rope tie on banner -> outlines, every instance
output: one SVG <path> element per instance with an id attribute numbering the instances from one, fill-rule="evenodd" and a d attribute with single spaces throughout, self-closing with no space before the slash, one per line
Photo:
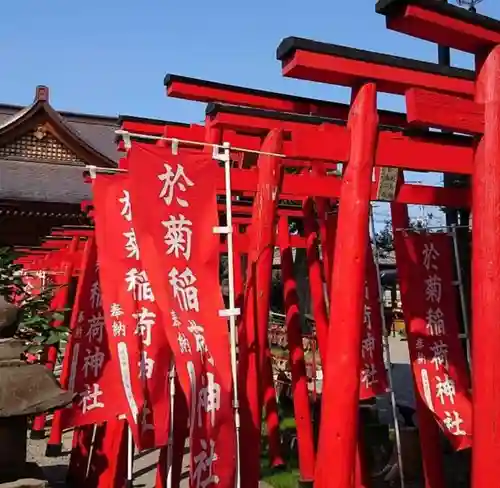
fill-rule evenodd
<path id="1" fill-rule="evenodd" d="M 97 175 L 97 167 L 94 165 L 88 165 L 90 166 L 86 166 L 86 168 L 89 172 L 89 175 L 91 179 L 96 179 Z"/>
<path id="2" fill-rule="evenodd" d="M 174 138 L 172 138 L 171 141 L 171 151 L 173 155 L 178 155 L 179 140 Z"/>
<path id="3" fill-rule="evenodd" d="M 122 137 L 124 144 L 126 150 L 129 150 L 131 147 L 132 146 L 131 141 L 131 134 L 125 131 L 121 134 L 122 136 Z"/>
<path id="4" fill-rule="evenodd" d="M 120 168 L 100 167 L 98 167 L 94 165 L 86 165 L 85 170 L 89 172 L 89 175 L 91 179 L 96 179 L 98 173 L 99 174 L 109 174 L 124 173 L 128 173 L 128 170 Z"/>

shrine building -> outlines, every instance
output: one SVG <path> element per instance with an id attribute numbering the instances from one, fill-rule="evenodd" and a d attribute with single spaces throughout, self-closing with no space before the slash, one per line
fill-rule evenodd
<path id="1" fill-rule="evenodd" d="M 83 174 L 85 166 L 116 167 L 120 154 L 117 149 L 115 132 L 120 126 L 121 118 L 57 111 L 51 106 L 48 86 L 37 86 L 33 103 L 25 107 L 0 103 L 0 246 L 36 246 L 55 226 L 89 224 L 80 204 L 91 198 L 90 185 L 84 183 Z M 165 124 L 166 122 L 140 118 L 154 124 Z"/>

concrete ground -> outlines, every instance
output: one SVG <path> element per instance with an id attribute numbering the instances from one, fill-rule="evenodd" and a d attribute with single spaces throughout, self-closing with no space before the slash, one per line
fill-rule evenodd
<path id="1" fill-rule="evenodd" d="M 65 487 L 65 480 L 72 440 L 72 432 L 66 432 L 63 436 L 63 452 L 61 457 L 49 458 L 45 457 L 46 440 L 28 440 L 28 462 L 37 462 L 42 468 L 51 488 L 61 488 Z M 134 488 L 154 488 L 156 479 L 156 468 L 159 452 L 158 450 L 140 452 L 134 458 Z M 183 478 L 179 488 L 188 488 L 189 458 L 187 454 L 184 459 L 183 468 Z M 260 481 L 260 488 L 271 488 L 265 483 Z"/>
<path id="2" fill-rule="evenodd" d="M 400 337 L 389 337 L 390 360 L 392 365 L 391 372 L 394 390 L 397 403 L 415 408 L 415 399 L 412 380 L 412 376 L 409 356 L 408 343 L 405 341 L 401 341 Z M 392 412 L 390 400 L 390 395 L 387 394 L 377 399 L 377 404 L 380 420 L 385 423 L 390 423 L 392 420 Z"/>

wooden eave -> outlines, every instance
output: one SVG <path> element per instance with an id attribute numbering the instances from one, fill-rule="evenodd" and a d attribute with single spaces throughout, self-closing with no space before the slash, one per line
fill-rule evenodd
<path id="1" fill-rule="evenodd" d="M 71 219 L 69 220 L 85 217 L 84 212 L 79 208 L 77 204 L 57 203 L 22 201 L 0 199 L 0 216 L 40 218 L 41 217 L 63 219 Z"/>
<path id="2" fill-rule="evenodd" d="M 70 127 L 64 120 L 58 112 L 53 109 L 47 101 L 38 99 L 30 106 L 24 109 L 0 126 L 0 146 L 10 143 L 28 132 L 43 124 L 51 134 L 80 159 L 91 165 L 102 167 L 115 167 L 116 163 L 111 159 L 101 153 L 92 146 Z"/>

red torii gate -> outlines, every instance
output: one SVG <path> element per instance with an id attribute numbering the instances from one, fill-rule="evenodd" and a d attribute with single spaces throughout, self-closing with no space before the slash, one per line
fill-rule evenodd
<path id="1" fill-rule="evenodd" d="M 444 97 L 438 93 L 406 92 L 407 106 L 412 108 L 413 121 L 418 124 L 433 125 L 478 135 L 475 147 L 474 169 L 472 178 L 473 208 L 472 300 L 473 320 L 473 367 L 472 371 L 473 395 L 473 428 L 472 487 L 477 488 L 491 486 L 491 480 L 498 479 L 500 472 L 500 433 L 489 424 L 500 417 L 500 405 L 497 386 L 499 378 L 497 362 L 500 351 L 500 331 L 497 324 L 497 319 L 500 308 L 498 270 L 500 266 L 500 230 L 497 213 L 500 202 L 500 185 L 499 142 L 500 92 L 500 22 L 471 12 L 467 12 L 450 5 L 433 4 L 427 1 L 385 1 L 378 1 L 377 11 L 386 15 L 389 28 L 424 39 L 439 42 L 445 45 L 474 54 L 476 63 L 476 87 L 473 102 L 456 97 Z M 444 110 L 434 111 L 435 103 L 446 103 L 447 115 Z"/>
<path id="2" fill-rule="evenodd" d="M 164 81 L 168 96 L 176 98 L 209 103 L 215 102 L 238 106 L 260 108 L 274 111 L 317 116 L 346 121 L 349 111 L 349 106 L 341 103 L 309 98 L 226 84 L 183 76 L 172 74 L 167 74 Z M 383 110 L 378 111 L 381 123 L 388 126 L 403 127 L 407 125 L 405 115 L 395 112 Z"/>
<path id="3" fill-rule="evenodd" d="M 470 72 L 303 39 L 287 38 L 277 50 L 285 76 L 355 87 L 352 106 L 251 90 L 210 83 L 203 87 L 192 83 L 193 95 L 186 86 L 191 79 L 177 77 L 168 79 L 170 94 L 178 93 L 184 98 L 199 97 L 204 101 L 243 105 L 247 108 L 218 105 L 209 107 L 206 126 L 170 123 L 159 127 L 154 123 L 152 134 L 200 142 L 221 143 L 226 140 L 236 147 L 282 153 L 293 160 L 289 163 L 304 168 L 320 168 L 340 161 L 346 165 L 343 178 L 318 176 L 304 171 L 297 175 L 285 175 L 282 182 L 272 180 L 282 197 L 340 199 L 337 245 L 331 293 L 343 297 L 343 303 L 332 311 L 331 323 L 335 324 L 337 335 L 328 340 L 343 352 L 338 356 L 328 355 L 323 430 L 318 459 L 317 486 L 345 488 L 351 485 L 356 446 L 356 393 L 358 376 L 345 373 L 359 371 L 360 330 L 364 276 L 369 201 L 376 196 L 376 186 L 372 182 L 373 167 L 460 173 L 473 175 L 474 238 L 476 243 L 473 255 L 474 286 L 473 301 L 475 340 L 473 344 L 474 427 L 473 488 L 487 488 L 500 474 L 500 433 L 489 425 L 488 414 L 495 420 L 500 414 L 497 359 L 500 354 L 500 331 L 495 323 L 500 312 L 500 224 L 497 217 L 500 204 L 499 124 L 500 114 L 500 23 L 450 6 L 442 6 L 430 0 L 381 0 L 376 9 L 387 16 L 389 28 L 474 53 L 477 60 L 477 78 Z M 414 203 L 461 207 L 471 205 L 471 191 L 402 185 L 394 198 L 399 204 Z M 236 192 L 252 195 L 262 190 L 262 174 L 249 169 L 235 168 L 233 176 Z M 376 90 L 405 95 L 408 115 L 376 110 Z M 267 238 L 259 242 L 261 246 L 273 241 L 271 217 L 288 214 L 276 204 L 265 207 Z M 408 132 L 407 128 L 429 126 L 464 132 L 478 137 L 439 135 L 424 131 Z M 122 128 L 131 132 L 150 134 L 141 122 L 125 121 Z M 279 156 L 267 155 L 265 167 L 270 170 L 281 167 Z M 49 250 L 60 252 L 59 244 L 47 241 L 38 252 L 41 256 Z M 241 212 L 243 222 L 248 214 L 234 202 L 234 208 Z M 334 395 L 333 386 L 344 392 L 342 399 Z M 337 120 L 348 120 L 348 129 Z M 304 113 L 283 114 L 277 110 Z M 333 457 L 336 470 L 329 469 Z M 142 125 L 142 129 L 132 129 L 133 124 Z"/>
<path id="4" fill-rule="evenodd" d="M 500 205 L 499 123 L 500 113 L 500 23 L 476 14 L 425 0 L 381 0 L 376 7 L 378 11 L 387 15 L 389 27 L 428 40 L 473 53 L 476 57 L 476 74 L 462 72 L 459 78 L 437 79 L 436 70 L 420 66 L 417 73 L 409 73 L 400 60 L 393 60 L 393 68 L 387 67 L 389 57 L 369 54 L 299 39 L 287 39 L 277 50 L 283 65 L 283 73 L 287 76 L 339 84 L 364 83 L 366 79 L 375 80 L 379 90 L 407 95 L 407 101 L 419 104 L 422 115 L 413 119 L 426 124 L 440 126 L 481 135 L 474 142 L 474 166 L 465 172 L 472 175 L 473 211 L 473 238 L 474 242 L 472 260 L 473 284 L 472 300 L 474 341 L 473 346 L 473 421 L 474 429 L 472 487 L 477 488 L 488 487 L 500 474 L 500 433 L 489 424 L 500 416 L 500 405 L 497 386 L 499 377 L 497 363 L 500 350 L 500 330 L 497 324 L 497 318 L 500 311 L 500 279 L 497 272 L 500 267 L 500 227 L 498 221 L 498 209 Z M 336 472 L 334 481 L 330 480 L 330 486 L 347 486 L 346 475 L 338 476 Z M 406 93 L 413 87 L 436 92 L 428 96 L 419 92 Z M 441 102 L 441 110 L 435 112 L 436 102 Z M 446 69 L 445 76 L 453 75 L 452 70 Z M 466 102 L 474 97 L 475 104 Z M 440 92 L 446 92 L 449 96 L 443 97 Z M 353 464 L 346 456 L 349 467 Z"/>
<path id="5" fill-rule="evenodd" d="M 185 99 L 222 104 L 235 105 L 208 109 L 209 121 L 213 113 L 215 120 L 215 127 L 228 121 L 227 128 L 244 130 L 247 134 L 252 129 L 262 136 L 268 130 L 277 126 L 275 120 L 282 120 L 284 129 L 293 129 L 295 124 L 306 125 L 315 125 L 309 131 L 303 130 L 292 134 L 290 147 L 284 147 L 289 151 L 284 151 L 289 158 L 304 159 L 315 159 L 322 161 L 345 162 L 349 146 L 348 134 L 345 126 L 339 124 L 339 120 L 346 121 L 349 106 L 332 102 L 325 102 L 269 92 L 172 75 L 166 75 L 165 82 L 168 95 Z M 470 138 L 445 135 L 423 131 L 414 133 L 394 130 L 395 127 L 404 128 L 408 126 L 405 115 L 382 110 L 378 112 L 382 130 L 379 136 L 377 151 L 377 165 L 417 171 L 451 171 L 458 173 L 471 174 L 473 159 L 473 142 Z M 435 89 L 432 82 L 440 87 L 449 77 L 439 73 L 437 65 L 398 58 L 394 58 L 408 66 L 405 72 L 408 79 L 413 72 L 423 65 L 429 70 L 428 79 L 423 77 L 421 86 Z M 319 118 L 314 104 L 322 103 L 336 108 L 333 116 L 329 118 L 322 114 Z M 329 142 L 322 147 L 306 143 L 311 132 L 323 134 L 320 141 Z M 460 74 L 469 78 L 474 74 L 470 71 L 448 68 L 452 74 Z M 394 61 L 393 56 L 377 55 L 386 63 L 385 70 L 390 69 L 390 63 Z M 245 118 L 236 119 L 229 114 L 243 114 Z M 408 81 L 407 88 L 413 88 L 420 85 Z M 452 158 L 453 163 L 446 161 L 438 162 L 442 158 Z M 263 109 L 267 112 L 260 111 L 252 112 L 250 108 Z M 384 125 L 392 125 L 391 130 L 384 130 Z M 359 56 L 365 52 L 352 49 Z M 365 68 L 366 63 L 359 61 L 360 65 Z M 292 113 L 281 113 L 277 110 L 283 110 Z M 307 108 L 315 115 L 308 115 Z M 400 153 L 404 153 L 404 162 L 401 158 Z M 309 107 L 303 100 L 309 101 Z M 289 99 L 293 100 L 288 103 L 284 103 Z M 321 126 L 320 132 L 317 126 Z"/>
<path id="6" fill-rule="evenodd" d="M 35 248 L 15 248 L 15 251 L 22 255 L 16 260 L 26 270 L 34 269 L 49 273 L 61 275 L 54 280 L 60 285 L 53 297 L 51 307 L 55 309 L 65 309 L 69 299 L 69 284 L 80 264 L 82 253 L 82 237 L 64 232 L 58 235 L 51 234 L 42 241 L 41 245 Z M 61 449 L 61 432 L 58 420 L 61 412 L 55 412 L 51 433 L 51 438 L 47 447 L 47 456 L 60 455 Z M 30 435 L 33 439 L 44 438 L 45 414 L 40 414 L 34 419 Z M 57 348 L 53 344 L 46 349 L 44 361 L 47 368 L 53 371 L 57 358 Z M 62 321 L 57 321 L 52 325 L 56 327 L 62 325 Z M 56 436 L 56 441 L 52 444 L 53 436 Z"/>
<path id="7" fill-rule="evenodd" d="M 229 142 L 232 146 L 258 150 L 263 137 L 273 128 L 279 127 L 286 131 L 291 130 L 292 140 L 283 142 L 283 152 L 289 158 L 300 161 L 309 160 L 318 164 L 326 162 L 332 164 L 348 161 L 349 143 L 347 129 L 339 126 L 307 129 L 310 124 L 304 123 L 292 131 L 292 127 L 285 125 L 280 126 L 278 118 L 275 122 L 271 117 L 250 117 L 246 108 L 233 108 L 240 113 L 231 118 L 225 113 L 225 119 L 214 117 L 210 120 L 216 128 L 221 128 L 218 143 Z M 470 141 L 466 138 L 436 135 L 432 134 L 428 138 L 403 136 L 399 133 L 388 132 L 386 145 L 379 143 L 377 158 L 380 166 L 401 168 L 417 171 L 430 171 L 433 164 L 444 167 L 433 171 L 471 172 L 473 153 Z M 432 205 L 455 207 L 468 206 L 469 190 L 460 188 L 444 188 L 421 185 L 403 184 L 396 195 L 396 201 L 409 204 Z M 340 196 L 341 177 L 330 176 L 326 181 L 324 177 L 305 173 L 303 174 L 284 174 L 281 193 L 284 199 L 288 195 L 305 198 L 310 196 L 336 199 Z M 147 125 L 125 120 L 122 124 L 122 129 L 131 133 L 146 134 L 160 137 L 168 133 L 168 138 L 204 142 L 205 130 L 204 126 L 194 125 L 188 127 Z M 255 192 L 257 177 L 257 172 L 233 169 L 232 176 L 236 191 Z M 241 129 L 245 123 L 260 130 L 260 135 L 256 136 L 237 134 L 234 129 Z M 308 153 L 307 147 L 313 134 L 326 147 L 317 147 Z M 399 160 L 392 154 L 403 151 L 414 163 Z M 458 166 L 468 168 L 462 171 L 453 167 L 448 161 L 456 161 Z M 377 187 L 375 183 L 372 188 L 372 197 L 376 199 Z M 220 175 L 221 191 L 224 184 L 222 169 Z M 333 139 L 336 143 L 333 148 L 328 147 Z M 450 140 L 458 145 L 446 144 Z M 383 132 L 382 141 L 386 137 Z M 297 165 L 290 161 L 291 166 Z M 230 110 L 227 106 L 223 110 Z M 276 113 L 276 117 L 283 114 Z"/>
<path id="8" fill-rule="evenodd" d="M 423 63 L 336 46 L 295 38 L 289 38 L 283 42 L 278 51 L 278 56 L 283 62 L 285 75 L 351 86 L 357 86 L 367 79 L 376 79 L 378 88 L 384 91 L 401 94 L 414 87 L 429 89 L 470 97 L 474 94 L 474 76 L 472 72 L 464 70 L 448 69 L 444 73 L 441 68 L 430 63 Z M 409 169 L 471 174 L 474 155 L 473 141 L 468 137 L 459 141 L 464 158 L 460 160 L 450 159 L 451 154 L 442 154 L 441 161 L 426 159 L 422 166 L 412 167 L 405 161 L 400 165 L 393 162 L 387 166 Z M 337 151 L 337 145 L 328 145 L 335 133 L 329 126 L 322 134 L 317 130 L 299 133 L 305 147 L 310 148 L 312 136 L 316 147 L 323 147 L 329 152 L 318 159 L 326 159 Z M 352 467 L 350 455 L 352 434 L 337 423 L 336 427 L 346 436 L 349 453 L 344 458 L 347 463 L 340 471 L 338 482 L 341 487 L 343 481 L 348 482 Z M 374 86 L 366 85 L 364 89 L 364 97 L 371 98 Z M 385 153 L 391 157 L 402 154 L 401 145 L 397 150 Z M 363 221 L 364 210 L 360 209 L 357 218 Z M 352 346 L 357 341 L 352 338 L 345 340 Z M 377 158 L 379 157 L 381 140 L 379 137 Z M 181 97 L 188 98 L 185 91 Z M 340 160 L 337 153 L 333 159 Z M 340 448 L 332 454 L 339 454 Z M 346 271 L 337 273 L 348 275 Z M 373 110 L 373 106 L 364 110 Z M 220 97 L 220 90 L 215 96 Z M 363 141 L 356 141 L 362 146 Z M 369 152 L 364 157 L 369 159 Z M 432 153 L 436 156 L 435 147 Z M 412 151 L 406 154 L 416 154 Z M 361 186 L 357 191 L 363 191 Z M 357 348 L 352 348 L 353 354 Z M 376 151 L 374 146 L 371 151 Z"/>
<path id="9" fill-rule="evenodd" d="M 443 74 L 437 66 L 318 42 L 288 37 L 278 48 L 278 58 L 283 61 L 283 75 L 357 87 L 353 92 L 353 102 L 348 121 L 351 138 L 349 163 L 346 169 L 340 208 L 334 268 L 332 279 L 332 296 L 342 297 L 338 307 L 331 310 L 330 323 L 336 325 L 340 333 L 329 337 L 329 347 L 337 346 L 343 354 L 328 356 L 324 386 L 323 414 L 327 418 L 322 422 L 315 482 L 320 487 L 349 487 L 355 466 L 357 418 L 356 413 L 356 377 L 345 374 L 346 369 L 359 372 L 359 352 L 361 333 L 358 326 L 361 322 L 364 269 L 364 248 L 367 244 L 366 227 L 368 223 L 368 209 L 370 197 L 371 171 L 381 154 L 384 131 L 379 132 L 376 105 L 376 90 L 400 93 L 411 85 L 451 92 L 472 92 L 473 86 L 469 73 L 457 70 Z M 417 170 L 451 171 L 449 155 L 442 154 L 444 161 L 427 158 L 419 168 L 405 158 L 398 167 Z M 472 140 L 460 143 L 461 150 L 467 146 L 468 154 L 457 166 L 461 172 L 470 172 L 472 160 Z M 315 135 L 312 130 L 302 144 L 309 146 L 332 135 L 333 130 L 329 127 Z M 419 415 L 422 434 L 426 432 L 430 441 L 437 428 L 424 421 L 424 415 Z M 390 152 L 385 154 L 392 159 L 408 155 L 395 144 Z M 426 461 L 426 478 L 437 487 L 441 477 L 439 472 L 428 473 Z M 332 474 L 329 465 L 332 456 L 338 463 L 338 469 Z M 432 447 L 426 444 L 423 448 L 424 460 Z M 335 146 L 326 144 L 325 153 L 335 151 Z M 343 288 L 342 284 L 349 278 L 351 287 Z M 344 391 L 343 395 L 335 397 L 335 391 Z M 431 154 L 437 156 L 436 145 Z M 367 84 L 366 79 L 375 81 Z M 397 135 L 397 142 L 403 133 Z"/>
<path id="10" fill-rule="evenodd" d="M 316 159 L 324 161 L 345 161 L 349 146 L 348 135 L 345 127 L 334 125 L 338 121 L 287 113 L 271 112 L 283 99 L 290 96 L 255 90 L 261 96 L 256 100 L 251 94 L 252 90 L 244 88 L 171 75 L 166 75 L 167 91 L 170 95 L 193 100 L 227 103 L 232 103 L 265 109 L 265 111 L 255 111 L 241 107 L 216 105 L 208 108 L 209 120 L 217 127 L 230 127 L 236 130 L 252 131 L 263 136 L 267 131 L 276 126 L 276 120 L 282 120 L 285 130 L 290 127 L 286 123 L 314 126 L 309 131 L 303 130 L 293 133 L 291 151 L 287 152 L 287 156 L 294 158 Z M 443 136 L 439 134 L 420 132 L 412 135 L 402 132 L 387 131 L 381 133 L 378 143 L 377 165 L 402 168 L 417 171 L 449 171 L 471 173 L 473 155 L 472 142 L 469 138 Z M 321 128 L 321 141 L 328 142 L 324 147 L 306 147 L 311 132 L 318 132 L 318 124 L 325 123 Z M 340 104 L 333 104 L 341 107 L 339 115 L 347 113 L 347 106 Z M 445 159 L 451 157 L 457 164 L 452 167 Z M 401 161 L 395 154 L 405 152 L 405 160 Z M 293 110 L 294 104 L 285 105 L 286 110 Z M 329 137 L 335 137 L 336 144 L 331 144 Z M 387 113 L 380 110 L 380 118 Z M 440 169 L 436 169 L 436 164 L 444 166 Z M 261 93 L 267 93 L 267 98 L 262 97 Z M 444 162 L 437 162 L 440 158 L 445 158 Z M 402 114 L 394 114 L 403 119 Z"/>
<path id="11" fill-rule="evenodd" d="M 297 125 L 301 124 L 310 124 L 316 122 L 309 117 L 298 118 L 285 114 L 254 111 L 249 113 L 248 109 L 243 109 L 240 107 L 221 107 L 224 113 L 230 112 L 234 115 L 239 115 L 240 119 L 236 118 L 226 118 L 222 121 L 216 117 L 207 120 L 207 125 L 213 128 L 217 128 L 220 126 L 225 129 L 228 125 L 232 131 L 227 134 L 221 131 L 219 134 L 219 139 L 210 142 L 220 143 L 224 140 L 226 141 L 236 134 L 235 129 L 239 129 L 259 136 L 259 143 L 268 131 L 277 126 L 286 131 L 296 130 L 292 134 L 292 141 L 295 133 L 300 133 L 300 126 L 297 130 Z M 172 127 L 173 131 L 168 125 L 166 128 L 154 127 L 149 128 L 148 131 L 155 132 L 160 135 L 182 139 L 195 140 L 192 132 L 189 127 L 189 133 L 178 134 L 178 127 Z M 125 130 L 141 132 L 146 130 L 143 124 L 141 128 L 125 122 L 122 126 Z M 331 159 L 334 161 L 343 160 L 347 161 L 349 155 L 344 153 L 344 158 L 336 157 Z M 463 206 L 463 199 L 457 199 L 455 204 Z M 463 146 L 470 145 L 470 141 L 462 140 Z M 437 204 L 435 199 L 428 201 L 428 204 Z M 213 115 L 214 107 L 211 107 L 208 113 Z M 350 142 L 344 135 L 343 142 Z M 338 197 L 338 192 L 334 195 L 327 195 L 331 197 Z M 244 147 L 249 147 L 247 139 Z M 284 123 L 280 124 L 280 119 L 284 119 Z M 324 183 L 328 183 L 331 181 L 329 177 L 328 180 Z M 433 192 L 437 189 L 431 187 Z M 445 152 L 447 147 L 442 147 Z M 422 186 L 415 189 L 421 190 Z M 326 123 L 322 119 L 321 124 Z M 343 149 L 347 153 L 349 151 L 344 148 Z M 246 139 L 251 137 L 248 134 Z M 336 179 L 339 183 L 341 179 Z M 249 116 L 251 119 L 249 123 Z"/>

